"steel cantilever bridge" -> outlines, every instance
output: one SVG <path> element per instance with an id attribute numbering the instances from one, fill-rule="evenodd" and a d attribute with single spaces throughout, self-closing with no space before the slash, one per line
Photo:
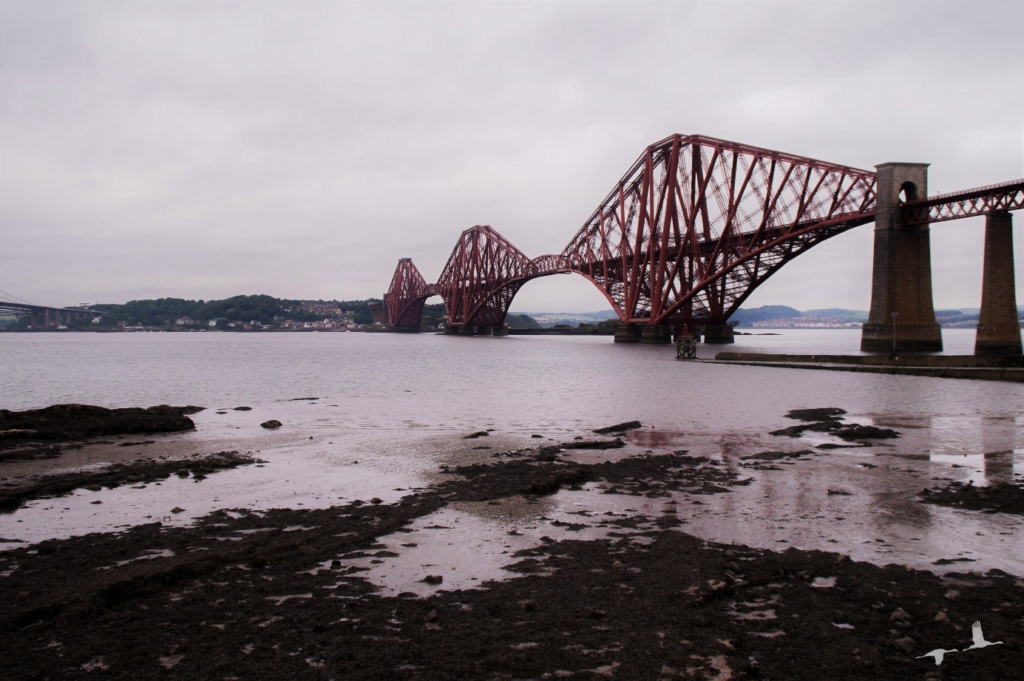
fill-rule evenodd
<path id="1" fill-rule="evenodd" d="M 515 294 L 529 280 L 560 273 L 577 273 L 587 278 L 603 293 L 624 324 L 669 327 L 684 324 L 723 325 L 757 287 L 789 261 L 827 239 L 876 219 L 876 173 L 704 136 L 677 134 L 648 146 L 560 253 L 530 258 L 488 225 L 471 227 L 461 234 L 436 284 L 429 284 L 408 257 L 400 260 L 385 298 L 390 323 L 398 329 L 417 330 L 426 298 L 440 294 L 447 308 L 449 328 L 501 327 Z M 914 192 L 899 209 L 902 227 L 1024 208 L 1024 179 L 1008 183 L 916 201 Z"/>

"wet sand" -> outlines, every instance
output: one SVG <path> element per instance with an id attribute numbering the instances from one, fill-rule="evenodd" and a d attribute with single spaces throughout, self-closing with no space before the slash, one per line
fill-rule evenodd
<path id="1" fill-rule="evenodd" d="M 121 531 L 44 541 L 0 553 L 0 654 L 10 678 L 451 678 L 942 678 L 1013 679 L 1021 656 L 1024 578 L 985 567 L 963 556 L 929 555 L 934 570 L 854 561 L 855 537 L 839 535 L 834 552 L 720 542 L 707 536 L 710 523 L 720 538 L 741 535 L 747 512 L 739 501 L 780 475 L 795 480 L 825 464 L 857 466 L 858 476 L 877 473 L 861 449 L 820 449 L 818 441 L 777 436 L 778 446 L 724 460 L 706 455 L 698 438 L 639 430 L 626 435 L 624 448 L 573 450 L 573 442 L 615 442 L 615 437 L 539 438 L 530 446 L 511 446 L 497 434 L 472 439 L 439 460 L 422 487 L 398 489 L 317 509 L 218 510 L 185 527 L 154 522 Z M 966 649 L 975 620 L 983 624 L 985 638 L 1000 645 L 947 655 L 941 665 L 920 656 L 936 648 Z M 849 476 L 843 486 L 820 491 L 830 505 L 854 501 L 858 478 Z M 182 456 L 195 452 L 190 443 L 169 437 L 158 451 L 164 456 L 177 440 Z M 780 520 L 779 535 L 794 538 L 801 530 Z"/>

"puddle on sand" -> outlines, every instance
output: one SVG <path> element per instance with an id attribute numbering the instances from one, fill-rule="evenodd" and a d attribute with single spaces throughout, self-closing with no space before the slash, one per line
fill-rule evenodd
<path id="1" fill-rule="evenodd" d="M 539 501 L 514 497 L 495 504 L 481 503 L 459 503 L 419 519 L 402 532 L 380 538 L 378 546 L 363 557 L 340 560 L 343 566 L 365 569 L 357 573 L 388 595 L 409 592 L 424 596 L 439 590 L 456 590 L 477 588 L 487 581 L 509 579 L 518 574 L 505 568 L 521 560 L 515 553 L 548 541 L 605 539 L 613 533 L 629 534 L 637 531 L 606 525 L 607 520 L 634 516 L 632 511 L 607 511 L 612 515 L 588 516 L 577 499 L 584 493 L 564 491 Z M 440 576 L 443 581 L 434 585 L 423 580 L 429 576 Z M 332 561 L 327 561 L 321 565 L 326 569 Z M 634 540 L 647 541 L 643 536 Z"/>
<path id="2" fill-rule="evenodd" d="M 358 459 L 351 453 L 312 442 L 259 454 L 268 463 L 247 465 L 218 472 L 200 481 L 175 476 L 145 484 L 92 491 L 80 489 L 67 496 L 31 501 L 13 513 L 0 516 L 0 550 L 20 546 L 15 541 L 36 542 L 51 538 L 63 538 L 95 532 L 110 532 L 145 523 L 160 522 L 166 526 L 183 526 L 218 509 L 322 508 L 377 497 L 388 503 L 396 502 L 412 487 L 426 484 L 424 471 L 432 465 L 432 457 L 425 455 L 418 461 L 406 461 L 406 471 L 399 471 L 390 457 L 366 451 L 361 452 Z"/>
<path id="3" fill-rule="evenodd" d="M 536 547 L 544 540 L 593 539 L 627 536 L 654 528 L 654 521 L 663 514 L 674 514 L 683 524 L 681 530 L 714 542 L 742 544 L 779 551 L 790 547 L 838 552 L 878 565 L 897 563 L 935 572 L 1000 570 L 1024 576 L 1024 528 L 1017 517 L 958 510 L 917 502 L 916 495 L 933 477 L 962 478 L 964 469 L 953 469 L 941 456 L 921 457 L 913 446 L 896 445 L 821 452 L 792 465 L 754 472 L 750 485 L 731 487 L 727 494 L 695 495 L 679 492 L 657 498 L 602 493 L 604 485 L 592 482 L 579 491 L 562 490 L 552 496 L 530 502 L 517 498 L 493 504 L 457 504 L 417 521 L 410 530 L 380 539 L 385 553 L 342 562 L 367 569 L 359 573 L 386 593 L 413 592 L 424 596 L 438 589 L 471 589 L 486 581 L 515 577 L 506 567 L 517 561 L 516 551 Z M 764 447 L 751 447 L 749 441 L 729 442 L 689 437 L 690 452 L 713 457 L 745 478 L 752 476 L 740 457 Z M 777 449 L 802 449 L 811 444 L 801 439 L 776 438 Z M 609 525 L 608 520 L 647 517 L 631 529 Z M 441 575 L 443 583 L 435 586 L 422 581 L 427 575 Z M 833 585 L 832 578 L 823 578 L 814 585 L 822 589 Z M 950 565 L 934 565 L 940 559 L 961 559 Z M 675 445 L 680 441 L 670 433 L 665 439 Z"/>

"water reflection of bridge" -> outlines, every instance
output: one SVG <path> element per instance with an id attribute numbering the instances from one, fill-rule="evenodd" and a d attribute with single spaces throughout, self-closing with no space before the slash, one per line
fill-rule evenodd
<path id="1" fill-rule="evenodd" d="M 476 226 L 462 233 L 436 283 L 428 283 L 409 257 L 400 260 L 385 298 L 390 323 L 398 330 L 418 330 L 425 300 L 439 294 L 448 310 L 448 331 L 465 335 L 507 333 L 504 321 L 513 298 L 526 281 L 555 274 L 574 273 L 586 277 L 600 290 L 624 324 L 616 335 L 616 342 L 666 342 L 684 326 L 705 332 L 705 342 L 732 342 L 731 316 L 760 284 L 797 256 L 821 242 L 862 224 L 876 223 L 871 311 L 862 333 L 862 349 L 873 352 L 942 350 L 941 336 L 932 301 L 929 223 L 987 215 L 982 297 L 976 354 L 1021 354 L 1021 344 L 1015 297 L 1011 211 L 1024 208 L 1024 179 L 928 198 L 926 163 L 886 163 L 868 171 L 698 135 L 674 135 L 649 146 L 560 253 L 530 258 L 489 226 Z"/>

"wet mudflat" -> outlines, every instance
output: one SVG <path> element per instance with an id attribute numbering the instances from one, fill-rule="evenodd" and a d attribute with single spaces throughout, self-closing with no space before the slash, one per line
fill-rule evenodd
<path id="1" fill-rule="evenodd" d="M 123 462 L 118 462 L 95 469 L 84 470 L 78 469 L 54 474 L 3 479 L 0 483 L 0 512 L 14 511 L 27 501 L 59 497 L 80 490 L 98 491 L 102 488 L 112 489 L 125 485 L 142 485 L 168 479 L 173 475 L 198 481 L 213 473 L 247 464 L 261 463 L 260 459 L 233 450 L 213 454 L 169 459 L 156 459 L 146 458 Z M 103 503 L 99 500 L 91 503 Z"/>
<path id="2" fill-rule="evenodd" d="M 584 464 L 568 443 L 485 453 L 492 461 L 450 466 L 440 480 L 387 504 L 377 497 L 317 510 L 218 510 L 186 528 L 147 524 L 121 532 L 46 541 L 0 554 L 0 649 L 12 678 L 496 678 L 906 678 L 1012 678 L 1021 653 L 1020 619 L 1024 616 L 1024 579 L 994 569 L 982 574 L 944 574 L 854 561 L 844 552 L 769 549 L 708 541 L 687 533 L 688 507 L 728 497 L 752 485 L 748 470 L 685 451 L 632 453 L 618 460 Z M 449 532 L 447 509 L 474 505 L 536 507 L 532 524 L 541 526 L 539 539 L 509 552 L 504 570 L 513 577 L 453 590 L 445 566 L 420 564 L 412 591 L 382 590 L 367 577 L 374 569 L 417 549 L 418 534 Z M 934 649 L 966 649 L 974 621 L 982 621 L 986 639 L 1000 645 L 947 656 L 940 667 L 920 656 Z M 620 499 L 629 512 L 599 512 L 584 507 L 557 516 L 556 502 L 596 496 Z M 600 527 L 600 538 L 583 535 Z"/>
<path id="3" fill-rule="evenodd" d="M 1024 437 L 1019 386 L 915 378 L 797 372 L 676 362 L 662 349 L 563 339 L 313 337 L 39 338 L 2 354 L 6 407 L 26 409 L 65 400 L 117 406 L 166 403 L 207 405 L 192 417 L 197 428 L 168 434 L 110 435 L 61 447 L 59 454 L 0 462 L 3 485 L 51 475 L 74 484 L 66 495 L 29 499 L 0 518 L 0 652 L 12 678 L 794 678 L 1013 678 L 1020 655 L 1024 527 L 1006 503 L 972 510 L 958 489 L 994 490 L 1021 483 Z M 234 450 L 262 461 L 179 477 L 187 461 Z M 116 464 L 181 466 L 168 477 L 130 481 Z M 976 620 L 994 646 L 946 654 L 940 666 L 924 653 L 970 647 Z M 124 482 L 111 488 L 74 477 L 105 471 Z M 927 503 L 922 489 L 955 492 L 952 505 Z M 66 371 L 71 366 L 97 366 L 101 376 Z M 641 426 L 593 432 L 630 419 Z M 478 381 L 481 366 L 494 368 L 493 380 Z M 137 369 L 118 373 L 128 355 Z"/>

